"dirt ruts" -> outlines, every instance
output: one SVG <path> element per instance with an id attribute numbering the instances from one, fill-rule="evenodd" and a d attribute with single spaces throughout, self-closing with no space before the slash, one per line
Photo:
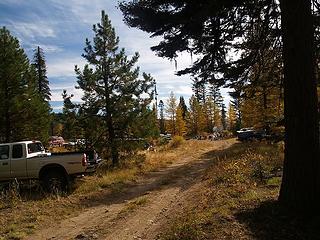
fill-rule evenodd
<path id="1" fill-rule="evenodd" d="M 178 212 L 183 210 L 188 201 L 192 201 L 192 197 L 201 186 L 201 177 L 203 173 L 212 163 L 212 158 L 208 159 L 203 158 L 205 152 L 215 150 L 222 150 L 227 148 L 234 144 L 236 140 L 232 139 L 230 140 L 218 141 L 212 142 L 212 147 L 203 151 L 197 155 L 188 157 L 181 157 L 171 165 L 158 171 L 149 173 L 136 183 L 133 184 L 122 192 L 110 196 L 101 203 L 93 207 L 89 208 L 77 216 L 63 220 L 55 225 L 40 230 L 26 239 L 34 240 L 39 239 L 76 239 L 80 240 L 91 239 L 130 240 L 128 239 L 157 239 L 157 237 L 170 218 Z"/>

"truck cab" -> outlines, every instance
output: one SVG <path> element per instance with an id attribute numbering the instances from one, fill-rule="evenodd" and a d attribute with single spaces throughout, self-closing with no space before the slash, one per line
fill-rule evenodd
<path id="1" fill-rule="evenodd" d="M 41 142 L 37 141 L 23 141 L 25 142 L 20 142 L 0 144 L 0 179 L 20 178 L 28 178 L 27 163 L 27 159 L 42 156 L 46 156 L 51 155 L 46 153 L 44 148 Z"/>

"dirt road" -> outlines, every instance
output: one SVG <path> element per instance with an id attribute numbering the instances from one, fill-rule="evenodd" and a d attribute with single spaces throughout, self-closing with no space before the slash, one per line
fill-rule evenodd
<path id="1" fill-rule="evenodd" d="M 46 229 L 42 229 L 26 239 L 82 239 L 108 239 L 112 240 L 147 239 L 156 239 L 162 228 L 171 216 L 178 212 L 183 210 L 184 207 L 201 186 L 201 177 L 203 173 L 212 162 L 212 158 L 208 159 L 203 157 L 206 152 L 226 149 L 236 142 L 232 139 L 230 140 L 212 142 L 209 149 L 205 149 L 200 153 L 194 156 L 186 157 L 179 159 L 169 166 L 156 172 L 152 172 L 147 175 L 124 191 L 106 199 L 102 203 L 83 212 L 78 216 L 64 220 L 55 226 L 51 226 Z"/>

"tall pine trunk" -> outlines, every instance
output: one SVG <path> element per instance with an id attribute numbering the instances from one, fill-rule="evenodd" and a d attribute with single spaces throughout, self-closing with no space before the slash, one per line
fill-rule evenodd
<path id="1" fill-rule="evenodd" d="M 105 72 L 104 76 L 105 90 L 105 97 L 106 117 L 106 121 L 108 136 L 108 140 L 110 147 L 111 152 L 112 164 L 113 166 L 117 166 L 119 162 L 119 152 L 116 140 L 116 136 L 114 128 L 114 123 L 112 117 L 111 105 L 110 100 L 109 87 L 107 74 Z"/>
<path id="2" fill-rule="evenodd" d="M 285 137 L 285 155 L 283 176 L 279 199 L 281 204 L 290 210 L 294 214 L 309 216 L 319 214 L 320 204 L 320 174 L 319 133 L 319 120 L 317 114 L 317 102 L 315 73 L 314 42 L 313 27 L 310 0 L 280 0 L 283 37 L 284 81 L 285 123 L 286 132 Z"/>

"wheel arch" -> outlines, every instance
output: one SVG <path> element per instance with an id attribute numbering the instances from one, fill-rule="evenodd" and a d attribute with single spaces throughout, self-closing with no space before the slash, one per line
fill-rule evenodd
<path id="1" fill-rule="evenodd" d="M 39 175 L 39 179 L 42 180 L 43 180 L 43 179 L 46 175 L 48 173 L 51 171 L 56 171 L 62 173 L 67 180 L 68 175 L 67 172 L 63 166 L 59 164 L 53 163 L 55 164 L 50 164 L 43 166 L 40 170 Z"/>

